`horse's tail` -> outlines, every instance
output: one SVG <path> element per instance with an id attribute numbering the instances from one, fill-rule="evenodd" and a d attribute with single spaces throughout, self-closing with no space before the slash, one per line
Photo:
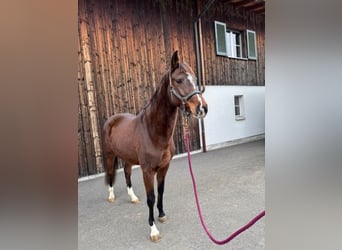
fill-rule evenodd
<path id="1" fill-rule="evenodd" d="M 115 181 L 116 171 L 116 169 L 118 165 L 118 158 L 119 157 L 115 156 L 111 159 L 107 159 L 106 162 L 107 163 L 106 165 L 105 180 L 105 184 L 110 186 L 111 187 L 112 187 Z"/>

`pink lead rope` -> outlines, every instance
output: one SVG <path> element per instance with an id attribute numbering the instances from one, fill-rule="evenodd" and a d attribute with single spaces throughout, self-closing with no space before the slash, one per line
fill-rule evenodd
<path id="1" fill-rule="evenodd" d="M 190 153 L 190 139 L 189 132 L 186 128 L 185 132 L 185 136 L 187 151 L 189 169 L 191 176 L 196 204 L 198 212 L 203 229 L 204 229 L 208 236 L 215 244 L 222 245 L 227 243 L 246 230 L 254 224 L 264 216 L 265 216 L 265 210 L 261 212 L 256 216 L 248 223 L 233 233 L 227 238 L 223 240 L 218 240 L 213 237 L 209 231 L 204 221 L 199 203 L 197 192 L 196 184 L 194 176 L 192 169 Z"/>

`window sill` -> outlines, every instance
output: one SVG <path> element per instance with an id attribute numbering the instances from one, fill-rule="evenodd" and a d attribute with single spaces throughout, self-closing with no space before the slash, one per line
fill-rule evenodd
<path id="1" fill-rule="evenodd" d="M 233 57 L 227 56 L 228 58 L 233 59 L 243 60 L 247 61 L 248 59 L 249 58 L 237 57 Z"/>
<path id="2" fill-rule="evenodd" d="M 247 119 L 243 116 L 235 116 L 235 120 L 238 121 L 244 120 Z"/>
<path id="3" fill-rule="evenodd" d="M 253 58 L 239 57 L 233 57 L 222 54 L 216 54 L 216 56 L 222 56 L 230 59 L 234 59 L 246 61 L 257 61 L 257 58 Z"/>

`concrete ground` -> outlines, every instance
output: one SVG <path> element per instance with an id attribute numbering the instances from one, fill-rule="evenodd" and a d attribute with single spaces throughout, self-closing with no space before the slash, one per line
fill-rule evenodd
<path id="1" fill-rule="evenodd" d="M 169 221 L 162 224 L 156 220 L 156 224 L 162 236 L 161 242 L 154 243 L 149 240 L 148 210 L 141 171 L 139 167 L 132 171 L 132 181 L 135 192 L 141 201 L 139 204 L 132 204 L 128 198 L 125 183 L 124 173 L 120 171 L 116 175 L 115 192 L 116 198 L 114 203 L 107 202 L 108 192 L 104 184 L 104 176 L 78 183 L 78 245 L 80 250 L 95 249 L 180 249 L 224 249 L 259 250 L 265 248 L 265 216 L 249 229 L 225 245 L 219 246 L 211 242 L 202 227 L 198 216 L 186 157 L 173 159 L 166 178 L 164 198 L 164 209 Z M 265 208 L 264 139 L 192 155 L 192 163 L 197 185 L 202 212 L 206 223 L 213 236 L 220 240 L 224 239 L 239 228 L 247 223 L 256 215 Z M 158 216 L 157 208 L 154 216 Z"/>

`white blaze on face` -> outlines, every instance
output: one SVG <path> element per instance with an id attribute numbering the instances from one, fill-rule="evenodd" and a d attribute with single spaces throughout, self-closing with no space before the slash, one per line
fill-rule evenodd
<path id="1" fill-rule="evenodd" d="M 187 74 L 187 78 L 193 86 L 194 89 L 196 89 L 196 87 L 194 79 L 191 74 L 187 73 L 185 74 Z M 204 115 L 204 111 L 202 101 L 199 95 L 200 94 L 196 94 L 198 101 L 200 104 L 200 109 Z"/>
<path id="2" fill-rule="evenodd" d="M 195 83 L 194 79 L 190 73 L 185 73 L 187 74 L 187 78 L 193 86 L 194 89 L 196 89 Z"/>

